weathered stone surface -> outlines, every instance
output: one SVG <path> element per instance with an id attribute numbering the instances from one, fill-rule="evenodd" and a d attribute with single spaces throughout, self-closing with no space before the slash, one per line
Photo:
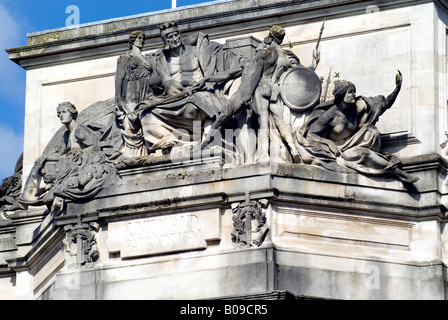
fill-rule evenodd
<path id="1" fill-rule="evenodd" d="M 128 221 L 109 223 L 108 232 L 108 252 L 113 253 L 118 252 L 122 258 L 126 258 L 182 251 L 198 250 L 207 248 L 207 241 L 216 240 L 220 240 L 220 213 L 218 209 L 195 212 L 190 212 L 159 216 Z"/>
<path id="2" fill-rule="evenodd" d="M 30 35 L 28 46 L 8 50 L 11 59 L 27 69 L 26 137 L 23 172 L 26 179 L 36 158 L 48 151 L 63 136 L 53 108 L 61 101 L 71 101 L 79 106 L 81 123 L 103 129 L 115 119 L 115 77 L 118 57 L 124 54 L 130 32 L 140 28 L 145 34 L 145 51 L 141 51 L 143 59 L 152 56 L 161 45 L 157 26 L 166 21 L 177 20 L 184 40 L 203 32 L 223 50 L 241 49 L 247 59 L 257 59 L 256 49 L 275 49 L 304 66 L 312 64 L 314 50 L 325 11 L 327 17 L 320 47 L 320 61 L 314 72 L 324 78 L 322 90 L 330 101 L 334 82 L 338 77 L 356 82 L 358 92 L 368 97 L 391 92 L 391 81 L 399 68 L 403 76 L 400 93 L 393 105 L 376 124 L 386 151 L 401 159 L 401 169 L 420 179 L 415 184 L 403 184 L 391 175 L 366 175 L 342 166 L 332 170 L 298 162 L 277 126 L 269 127 L 270 161 L 260 162 L 258 153 L 235 157 L 235 149 L 221 148 L 199 149 L 188 146 L 156 151 L 149 156 L 123 159 L 114 162 L 118 180 L 105 186 L 93 197 L 79 201 L 70 198 L 57 211 L 40 207 L 14 211 L 0 225 L 0 299 L 194 299 L 249 296 L 285 290 L 295 297 L 315 297 L 337 299 L 445 299 L 447 240 L 446 224 L 447 162 L 439 154 L 445 130 L 446 95 L 444 60 L 446 56 L 446 25 L 448 9 L 444 1 L 391 1 L 380 4 L 374 14 L 367 10 L 368 1 L 306 1 L 225 1 L 189 8 L 181 13 L 171 10 L 86 25 L 77 29 L 49 31 Z M 255 116 L 246 106 L 233 119 L 237 128 L 247 130 L 244 136 L 233 135 L 232 140 L 244 139 L 246 151 L 258 147 L 250 125 Z M 305 126 L 307 117 L 287 108 L 282 114 L 295 133 Z M 270 43 L 269 25 L 283 25 L 288 36 L 283 45 Z M 261 86 L 258 93 L 270 103 L 278 100 L 260 89 L 276 88 L 277 83 L 272 86 Z M 214 118 L 203 123 L 205 133 Z M 277 65 L 261 59 L 263 66 Z M 239 92 L 235 87 L 229 97 Z"/>

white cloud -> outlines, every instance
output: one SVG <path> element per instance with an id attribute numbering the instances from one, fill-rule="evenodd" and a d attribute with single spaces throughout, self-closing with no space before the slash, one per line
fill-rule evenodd
<path id="1" fill-rule="evenodd" d="M 23 148 L 23 136 L 16 133 L 11 129 L 1 124 L 0 125 L 0 180 L 9 176 L 13 175 L 16 163 L 22 152 Z"/>

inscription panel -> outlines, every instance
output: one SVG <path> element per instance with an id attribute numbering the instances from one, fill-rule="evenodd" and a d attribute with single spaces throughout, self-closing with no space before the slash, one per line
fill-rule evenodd
<path id="1" fill-rule="evenodd" d="M 278 212 L 276 220 L 277 224 L 277 229 L 276 236 L 284 239 L 312 241 L 316 243 L 342 243 L 360 246 L 368 246 L 399 249 L 400 250 L 408 250 L 412 240 L 413 223 L 369 217 L 360 217 L 347 214 L 342 214 L 318 212 L 311 212 L 302 210 L 286 208 L 278 208 Z"/>
<path id="2" fill-rule="evenodd" d="M 109 227 L 107 244 L 109 253 L 120 252 L 121 258 L 128 258 L 174 252 L 203 249 L 207 248 L 207 240 L 215 240 L 220 239 L 220 214 L 218 209 L 195 212 L 175 214 L 118 222 L 110 223 Z"/>

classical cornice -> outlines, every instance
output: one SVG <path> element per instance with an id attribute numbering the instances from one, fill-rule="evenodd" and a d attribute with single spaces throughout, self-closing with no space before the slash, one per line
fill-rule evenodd
<path id="1" fill-rule="evenodd" d="M 222 38 L 234 34 L 235 29 L 228 26 L 237 25 L 241 33 L 251 33 L 264 30 L 269 25 L 280 19 L 286 24 L 289 19 L 307 21 L 320 20 L 324 17 L 359 13 L 371 6 L 377 6 L 384 10 L 398 6 L 420 4 L 426 2 L 437 2 L 442 8 L 447 9 L 447 0 L 393 0 L 387 1 L 375 0 L 295 0 L 221 0 L 198 5 L 160 11 L 81 25 L 77 28 L 62 28 L 33 33 L 28 35 L 28 45 L 21 47 L 7 49 L 10 59 L 25 68 L 29 68 L 39 65 L 51 63 L 55 59 L 49 57 L 57 54 L 60 61 L 121 54 L 127 48 L 126 44 L 130 32 L 138 28 L 143 30 L 146 35 L 145 49 L 152 50 L 160 47 L 161 43 L 158 28 L 159 23 L 169 20 L 178 20 L 181 31 L 185 34 L 197 31 L 208 32 L 212 38 Z"/>

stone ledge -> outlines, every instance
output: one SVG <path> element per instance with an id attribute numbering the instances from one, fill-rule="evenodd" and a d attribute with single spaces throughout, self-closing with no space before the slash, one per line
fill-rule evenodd
<path id="1" fill-rule="evenodd" d="M 351 210 L 360 210 L 388 214 L 395 214 L 417 218 L 441 216 L 439 197 L 439 183 L 434 177 L 434 173 L 441 172 L 445 174 L 445 162 L 437 155 L 426 155 L 404 160 L 404 168 L 410 168 L 421 180 L 413 187 L 406 187 L 393 177 L 370 177 L 361 175 L 355 172 L 331 172 L 317 167 L 293 164 L 260 164 L 236 166 L 223 164 L 219 157 L 198 165 L 193 162 L 180 165 L 165 162 L 159 165 L 125 170 L 120 182 L 104 190 L 94 199 L 85 203 L 68 203 L 68 214 L 80 213 L 98 215 L 105 219 L 123 218 L 127 215 L 135 216 L 210 205 L 227 206 L 244 198 L 245 191 L 249 191 L 252 197 L 259 199 L 266 197 L 278 201 L 299 203 L 303 205 L 320 205 Z"/>
<path id="2" fill-rule="evenodd" d="M 225 36 L 227 32 L 225 27 L 230 24 L 238 23 L 239 25 L 250 24 L 249 33 L 255 30 L 264 30 L 270 22 L 266 20 L 294 14 L 299 14 L 316 11 L 320 17 L 325 15 L 340 13 L 339 7 L 346 11 L 355 11 L 365 10 L 371 1 L 329 0 L 320 1 L 310 0 L 293 2 L 284 0 L 260 0 L 255 2 L 251 0 L 231 0 L 211 2 L 194 8 L 185 8 L 180 16 L 176 10 L 149 13 L 144 15 L 133 16 L 90 24 L 82 25 L 78 28 L 62 28 L 29 35 L 28 46 L 6 49 L 11 60 L 26 68 L 34 65 L 26 60 L 58 54 L 59 58 L 71 59 L 82 56 L 120 54 L 126 50 L 129 33 L 137 28 L 142 29 L 146 33 L 147 50 L 152 50 L 160 47 L 161 43 L 157 26 L 164 21 L 173 20 L 178 20 L 180 29 L 187 35 L 191 32 L 202 31 L 208 28 L 217 30 L 214 36 L 221 37 Z M 420 3 L 424 1 L 408 0 L 395 0 L 380 4 L 383 9 L 405 2 L 414 3 Z M 257 20 L 262 20 L 259 26 L 253 26 Z M 51 63 L 50 59 L 39 63 Z M 101 53 L 96 49 L 102 46 Z"/>
<path id="3" fill-rule="evenodd" d="M 389 178 L 368 178 L 355 173 L 330 172 L 320 168 L 290 164 L 264 164 L 233 167 L 224 165 L 219 157 L 202 164 L 202 171 L 195 164 L 187 163 L 182 167 L 161 160 L 160 172 L 150 167 L 127 170 L 122 183 L 103 191 L 97 198 L 85 203 L 67 203 L 67 213 L 61 216 L 55 217 L 50 214 L 43 220 L 43 212 L 38 210 L 21 211 L 14 214 L 11 221 L 2 226 L 3 230 L 14 228 L 24 223 L 40 223 L 34 232 L 32 239 L 21 239 L 20 246 L 33 244 L 33 248 L 23 260 L 18 259 L 14 265 L 19 266 L 36 256 L 36 247 L 45 246 L 49 238 L 53 238 L 57 228 L 76 223 L 79 214 L 84 222 L 104 221 L 109 222 L 156 216 L 187 211 L 191 209 L 198 210 L 212 207 L 229 208 L 232 203 L 244 201 L 245 193 L 249 191 L 252 199 L 269 199 L 274 204 L 306 208 L 331 208 L 332 211 L 363 216 L 390 217 L 414 221 L 436 220 L 441 221 L 446 218 L 440 208 L 437 197 L 438 189 L 437 181 L 423 181 L 425 188 L 421 193 L 410 194 L 400 183 Z M 425 171 L 445 171 L 446 162 L 437 155 L 427 155 L 405 160 L 405 167 L 411 167 L 422 176 L 423 180 L 431 180 L 431 174 L 427 178 Z M 158 176 L 159 180 L 138 183 L 130 190 L 128 185 L 133 183 L 135 178 L 143 175 L 149 177 Z M 182 174 L 183 178 L 167 182 L 165 170 L 169 171 L 175 176 Z M 216 170 L 213 175 L 203 176 L 209 170 Z M 165 181 L 165 185 L 160 185 L 160 181 Z"/>
<path id="4" fill-rule="evenodd" d="M 214 298 L 221 300 L 331 300 L 326 298 L 318 297 L 314 297 L 302 295 L 295 295 L 288 291 L 284 290 L 274 290 L 276 291 L 251 294 L 233 296 L 229 296 Z M 214 300 L 213 298 L 209 300 Z"/>

